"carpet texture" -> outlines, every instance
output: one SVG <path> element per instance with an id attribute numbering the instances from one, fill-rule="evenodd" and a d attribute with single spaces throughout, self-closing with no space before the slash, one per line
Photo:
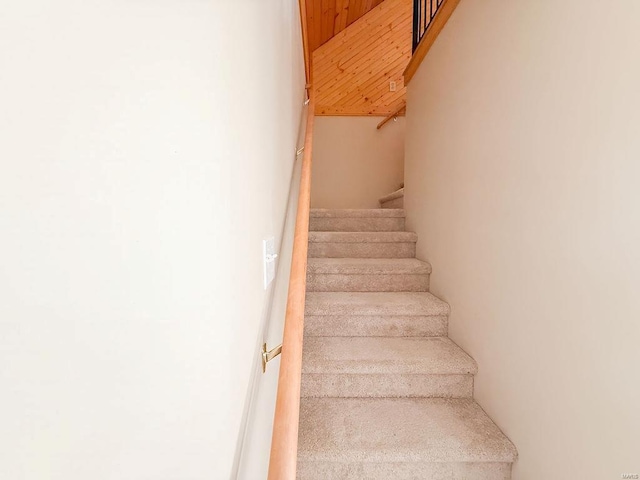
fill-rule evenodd
<path id="1" fill-rule="evenodd" d="M 371 210 L 311 210 L 306 301 L 297 477 L 302 480 L 364 479 L 377 480 L 509 480 L 517 452 L 514 446 L 473 399 L 473 378 L 478 369 L 475 361 L 447 337 L 449 305 L 428 292 L 431 265 L 415 258 L 416 234 L 404 231 L 404 211 L 397 209 Z"/>
<path id="2" fill-rule="evenodd" d="M 390 209 L 340 210 L 315 209 L 311 211 L 310 218 L 310 231 L 352 231 L 357 232 L 380 231 L 403 231 L 405 227 L 405 215 L 404 210 L 398 209 Z"/>

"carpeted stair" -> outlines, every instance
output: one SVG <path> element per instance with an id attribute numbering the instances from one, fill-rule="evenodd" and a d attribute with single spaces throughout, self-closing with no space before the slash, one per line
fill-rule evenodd
<path id="1" fill-rule="evenodd" d="M 446 336 L 449 306 L 428 292 L 431 266 L 415 258 L 416 234 L 404 231 L 404 211 L 400 209 L 338 210 L 317 209 L 311 211 L 308 267 L 298 461 L 298 479 L 303 480 L 365 479 L 376 480 L 507 480 L 511 478 L 511 465 L 518 455 L 514 446 L 473 400 L 473 377 L 478 370 L 475 361 Z"/>

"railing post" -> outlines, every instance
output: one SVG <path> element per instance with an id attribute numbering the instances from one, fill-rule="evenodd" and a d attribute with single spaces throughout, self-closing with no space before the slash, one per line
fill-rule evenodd
<path id="1" fill-rule="evenodd" d="M 412 44 L 412 53 L 416 49 L 418 44 L 419 30 L 419 18 L 420 0 L 413 0 L 413 21 Z"/>
<path id="2" fill-rule="evenodd" d="M 414 0 L 413 17 L 413 23 L 412 48 L 414 52 L 429 29 L 440 9 L 447 0 Z"/>

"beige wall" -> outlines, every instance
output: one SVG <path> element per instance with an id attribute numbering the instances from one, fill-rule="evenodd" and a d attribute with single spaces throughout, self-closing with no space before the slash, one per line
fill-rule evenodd
<path id="1" fill-rule="evenodd" d="M 640 246 L 640 33 L 640 1 L 617 0 L 604 6 L 600 1 L 566 0 L 562 2 L 485 0 L 463 0 L 409 86 L 405 198 L 409 227 L 419 233 L 418 256 L 433 263 L 432 291 L 452 304 L 450 335 L 480 363 L 475 392 L 477 400 L 516 444 L 521 457 L 514 469 L 514 480 L 615 479 L 626 473 L 640 474 Z"/>
<path id="2" fill-rule="evenodd" d="M 279 372 L 281 355 L 269 362 L 265 372 L 262 371 L 261 358 L 256 358 L 253 383 L 248 399 L 247 420 L 239 454 L 234 478 L 238 480 L 246 480 L 267 479 Z M 294 235 L 303 156 L 299 155 L 295 163 L 287 205 L 286 218 L 283 228 L 278 262 L 263 330 L 259 347 L 265 342 L 270 349 L 282 343 L 288 291 L 292 259 Z M 300 135 L 298 139 L 298 146 L 303 146 L 306 122 L 306 107 L 301 119 Z"/>
<path id="3" fill-rule="evenodd" d="M 270 293 L 262 284 L 262 238 L 281 236 L 304 91 L 297 0 L 183 2 L 178 0 L 56 1 L 26 0 L 4 4 L 0 20 L 0 347 L 0 478 L 16 480 L 229 479 L 250 383 L 256 368 Z"/>
<path id="4" fill-rule="evenodd" d="M 397 122 L 390 122 L 378 131 L 375 126 L 383 119 L 379 117 L 324 117 L 316 117 L 314 132 L 314 149 L 311 202 L 312 208 L 379 208 L 378 198 L 397 190 L 403 181 L 404 137 L 405 119 L 400 117 Z"/>

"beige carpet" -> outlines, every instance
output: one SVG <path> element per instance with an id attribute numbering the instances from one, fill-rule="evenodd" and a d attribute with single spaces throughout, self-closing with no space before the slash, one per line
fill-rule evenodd
<path id="1" fill-rule="evenodd" d="M 302 480 L 362 479 L 381 480 L 507 480 L 511 478 L 511 466 L 517 457 L 516 449 L 473 399 L 473 378 L 478 368 L 475 361 L 446 336 L 449 306 L 428 292 L 431 265 L 415 258 L 416 234 L 404 231 L 404 210 L 391 208 L 366 210 L 313 210 L 310 219 L 310 241 L 305 314 L 305 334 L 298 460 L 298 477 Z"/>

